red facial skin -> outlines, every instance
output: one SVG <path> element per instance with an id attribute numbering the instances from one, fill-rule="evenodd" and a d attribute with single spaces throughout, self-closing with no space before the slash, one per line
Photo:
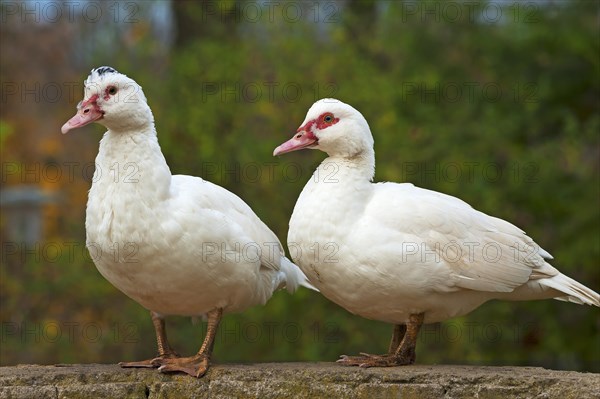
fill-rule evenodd
<path id="1" fill-rule="evenodd" d="M 112 94 L 110 92 L 111 89 L 115 89 L 115 86 L 108 86 L 105 90 L 103 97 L 104 100 L 107 101 L 109 100 L 110 96 L 116 93 L 116 92 Z"/>
<path id="2" fill-rule="evenodd" d="M 328 112 L 322 114 L 317 118 L 309 121 L 304 125 L 297 129 L 297 133 L 289 140 L 277 147 L 274 151 L 275 156 L 287 153 L 309 147 L 314 147 L 318 145 L 318 139 L 313 132 L 315 126 L 320 131 L 321 131 L 339 122 L 339 118 L 335 118 L 333 114 Z M 327 121 L 326 119 L 331 119 Z"/>
<path id="3" fill-rule="evenodd" d="M 78 106 L 78 110 L 75 116 L 74 116 L 62 126 L 61 130 L 63 134 L 65 134 L 72 129 L 81 127 L 96 121 L 103 117 L 104 113 L 98 106 L 97 101 L 99 96 L 95 94 L 86 101 L 82 103 Z"/>
<path id="4" fill-rule="evenodd" d="M 97 101 L 99 97 L 98 94 L 95 94 L 92 96 L 86 101 L 81 104 L 79 109 L 84 109 L 90 105 L 97 106 Z"/>

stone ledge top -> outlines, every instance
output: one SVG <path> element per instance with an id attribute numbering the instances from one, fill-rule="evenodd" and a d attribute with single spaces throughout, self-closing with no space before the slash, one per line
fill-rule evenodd
<path id="1" fill-rule="evenodd" d="M 418 365 L 390 368 L 371 368 L 367 369 L 346 367 L 331 363 L 262 363 L 258 364 L 243 364 L 214 365 L 203 378 L 197 379 L 181 374 L 162 374 L 154 369 L 123 369 L 115 365 L 98 364 L 45 366 L 41 365 L 24 365 L 0 367 L 0 398 L 209 398 L 233 397 L 242 398 L 437 398 L 600 398 L 600 374 L 550 370 L 533 367 L 492 367 L 449 365 Z"/>

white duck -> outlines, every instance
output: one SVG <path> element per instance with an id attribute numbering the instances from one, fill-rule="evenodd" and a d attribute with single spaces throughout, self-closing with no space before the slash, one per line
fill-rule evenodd
<path id="1" fill-rule="evenodd" d="M 527 300 L 551 298 L 600 307 L 600 295 L 561 273 L 546 261 L 553 258 L 521 230 L 508 222 L 479 212 L 457 198 L 407 184 L 373 183 L 375 161 L 371 131 L 365 118 L 353 107 L 335 99 L 321 99 L 310 108 L 304 121 L 293 137 L 275 149 L 274 156 L 305 148 L 318 149 L 327 153 L 329 157 L 322 162 L 304 188 L 295 206 L 289 225 L 288 244 L 293 259 L 324 296 L 351 312 L 366 318 L 393 323 L 395 327 L 388 353 L 384 355 L 341 356 L 339 362 L 346 365 L 385 366 L 413 364 L 417 334 L 422 323 L 431 323 L 466 314 L 490 299 Z"/>
<path id="2" fill-rule="evenodd" d="M 63 133 L 96 121 L 108 128 L 100 144 L 93 181 L 88 200 L 86 216 L 87 246 L 100 273 L 118 289 L 151 311 L 158 341 L 158 358 L 139 362 L 121 363 L 122 367 L 159 367 L 160 371 L 181 371 L 197 377 L 202 376 L 208 368 L 216 330 L 223 313 L 241 311 L 254 305 L 266 303 L 275 290 L 285 286 L 292 293 L 300 284 L 312 288 L 299 268 L 285 257 L 279 239 L 238 196 L 198 177 L 179 175 L 172 176 L 158 143 L 152 113 L 141 88 L 135 81 L 109 67 L 101 67 L 92 70 L 84 85 L 84 99 L 78 106 L 78 113 L 61 127 Z M 207 334 L 199 352 L 192 357 L 179 357 L 168 344 L 163 319 L 165 315 L 208 316 Z"/>

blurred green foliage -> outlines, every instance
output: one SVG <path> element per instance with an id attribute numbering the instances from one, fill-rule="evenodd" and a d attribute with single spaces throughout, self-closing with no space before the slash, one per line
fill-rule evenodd
<path id="1" fill-rule="evenodd" d="M 510 221 L 522 228 L 555 257 L 554 266 L 598 292 L 600 285 L 600 213 L 599 200 L 600 60 L 599 10 L 597 2 L 502 3 L 503 18 L 496 22 L 477 11 L 454 20 L 439 7 L 436 15 L 413 10 L 424 3 L 368 2 L 331 3 L 334 9 L 322 9 L 316 24 L 312 13 L 305 20 L 292 22 L 275 13 L 274 20 L 255 23 L 243 17 L 223 20 L 220 14 L 207 15 L 192 2 L 174 2 L 175 16 L 179 29 L 175 45 L 158 71 L 139 62 L 153 53 L 150 39 L 142 40 L 134 57 L 123 51 L 110 60 L 97 53 L 97 65 L 110 64 L 142 84 L 156 118 L 161 146 L 173 173 L 200 175 L 240 195 L 285 243 L 287 224 L 299 192 L 324 154 L 306 151 L 275 159 L 270 155 L 275 146 L 288 139 L 300 124 L 309 106 L 319 98 L 333 96 L 353 105 L 368 119 L 374 136 L 377 161 L 376 181 L 408 182 L 459 197 L 484 212 Z M 82 251 L 53 263 L 35 260 L 14 267 L 2 260 L 2 320 L 14 320 L 3 328 L 1 364 L 32 362 L 110 362 L 147 358 L 155 354 L 154 330 L 146 311 L 105 282 Z M 493 301 L 464 317 L 423 328 L 417 362 L 539 366 L 600 372 L 600 310 L 556 301 L 518 303 Z M 267 305 L 225 317 L 215 347 L 215 362 L 333 361 L 341 354 L 385 352 L 392 326 L 354 316 L 315 293 L 303 289 L 292 296 L 280 291 Z M 167 318 L 169 337 L 180 353 L 193 353 L 200 345 L 205 325 L 194 325 L 184 318 Z M 62 335 L 53 339 L 53 325 Z"/>

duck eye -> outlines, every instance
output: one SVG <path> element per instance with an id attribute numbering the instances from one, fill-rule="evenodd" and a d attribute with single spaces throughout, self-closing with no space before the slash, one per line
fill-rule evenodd
<path id="1" fill-rule="evenodd" d="M 117 88 L 114 86 L 109 86 L 107 89 L 107 93 L 110 95 L 115 95 L 117 92 Z"/>
<path id="2" fill-rule="evenodd" d="M 324 116 L 323 121 L 327 123 L 331 123 L 333 120 L 333 116 L 330 114 Z"/>

